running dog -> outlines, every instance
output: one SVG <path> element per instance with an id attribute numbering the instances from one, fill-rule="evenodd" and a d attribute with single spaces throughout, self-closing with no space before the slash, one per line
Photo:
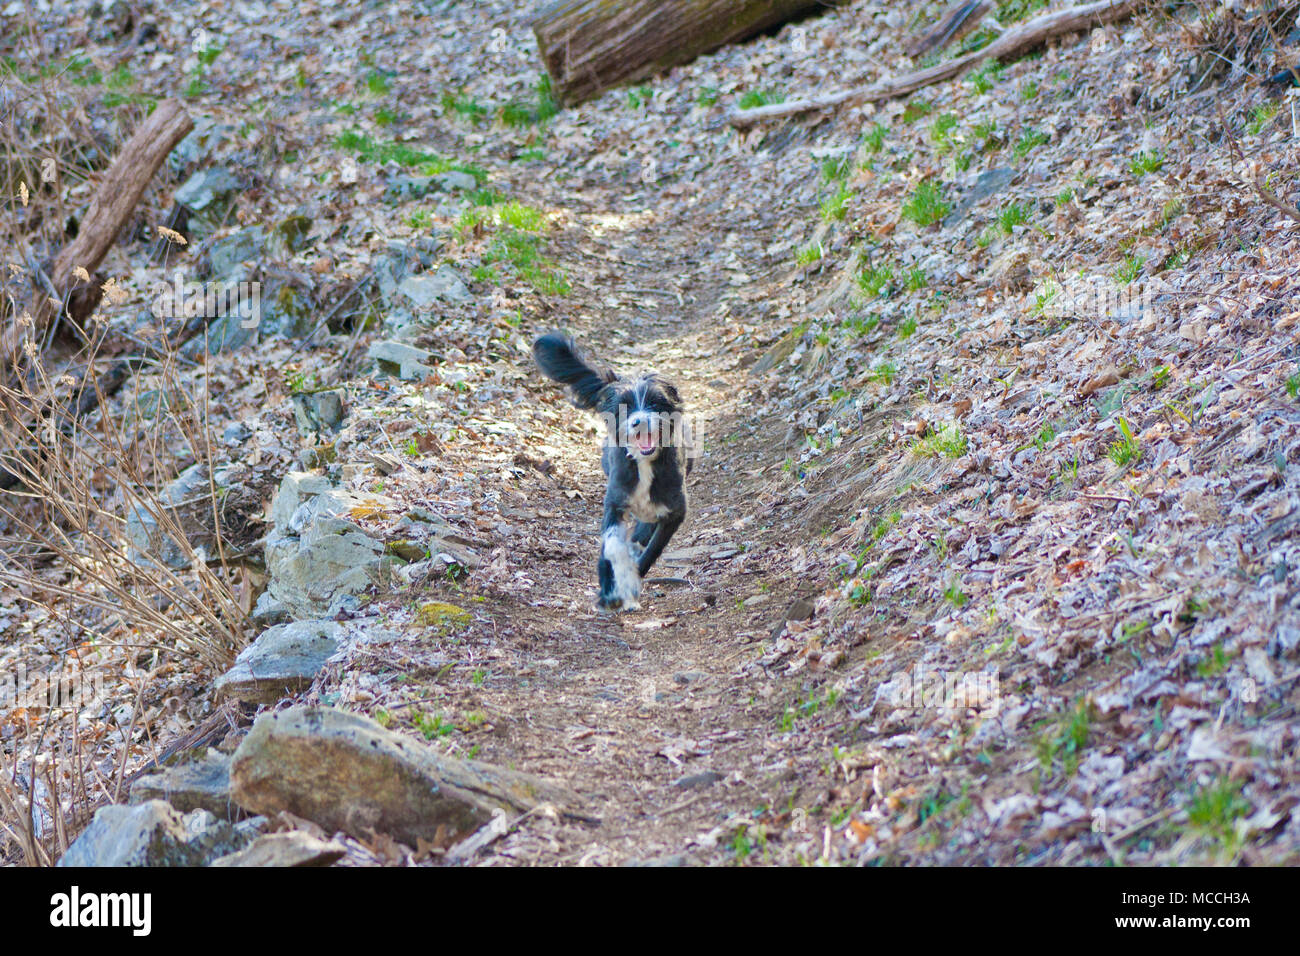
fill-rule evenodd
<path id="1" fill-rule="evenodd" d="M 552 331 L 539 337 L 532 346 L 536 363 L 549 378 L 568 387 L 571 402 L 580 409 L 597 412 L 607 425 L 601 461 L 607 479 L 598 566 L 598 607 L 610 610 L 638 610 L 642 581 L 685 518 L 688 504 L 683 482 L 695 458 L 680 396 L 673 385 L 651 373 L 624 382 L 611 371 L 595 369 L 579 352 L 571 337 Z"/>

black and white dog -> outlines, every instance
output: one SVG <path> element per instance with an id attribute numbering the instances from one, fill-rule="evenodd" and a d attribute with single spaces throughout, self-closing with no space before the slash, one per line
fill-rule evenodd
<path id="1" fill-rule="evenodd" d="M 620 381 L 612 371 L 598 371 L 582 358 L 571 338 L 556 331 L 540 336 L 533 345 L 533 355 L 541 370 L 552 380 L 569 386 L 571 402 L 580 409 L 596 411 L 606 423 L 606 434 L 601 462 L 607 481 L 601 530 L 601 550 L 598 564 L 599 608 L 638 610 L 641 582 L 683 521 L 688 507 L 683 477 L 690 472 L 695 455 L 681 400 L 674 386 L 651 373 L 629 381 Z M 628 520 L 636 522 L 629 535 Z"/>

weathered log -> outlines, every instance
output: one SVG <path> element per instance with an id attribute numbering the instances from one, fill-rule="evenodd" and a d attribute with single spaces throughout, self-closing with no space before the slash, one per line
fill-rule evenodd
<path id="1" fill-rule="evenodd" d="M 992 0 L 958 0 L 938 21 L 923 33 L 911 39 L 905 47 L 907 55 L 914 60 L 924 56 L 935 49 L 941 50 L 953 42 L 959 40 L 976 28 L 993 7 Z"/>
<path id="2" fill-rule="evenodd" d="M 846 105 L 881 101 L 909 94 L 923 87 L 952 78 L 989 59 L 1009 59 L 1023 54 L 1054 37 L 1080 31 L 1128 17 L 1138 5 L 1138 0 L 1102 0 L 1096 2 L 1044 14 L 1007 31 L 983 49 L 928 68 L 880 81 L 871 85 L 805 99 L 732 112 L 726 121 L 738 128 L 744 128 L 759 122 Z"/>
<path id="3" fill-rule="evenodd" d="M 581 103 L 608 88 L 652 76 L 730 43 L 744 39 L 803 14 L 820 9 L 843 0 L 561 0 L 541 12 L 533 24 L 542 58 L 559 101 L 567 105 Z"/>
<path id="4" fill-rule="evenodd" d="M 170 152 L 193 127 L 193 122 L 180 101 L 171 99 L 160 102 L 127 143 L 103 177 L 75 239 L 60 251 L 54 260 L 49 277 L 56 295 L 62 299 L 60 310 L 70 305 L 69 297 L 76 293 L 79 301 L 95 303 L 98 297 L 93 290 L 79 289 L 76 279 L 78 269 L 94 274 L 135 209 L 149 183 Z M 40 341 L 47 323 L 57 310 L 46 289 L 35 295 L 29 313 L 36 322 L 30 333 L 33 341 Z M 16 316 L 0 338 L 0 356 L 8 366 L 22 344 L 25 332 L 20 316 Z"/>

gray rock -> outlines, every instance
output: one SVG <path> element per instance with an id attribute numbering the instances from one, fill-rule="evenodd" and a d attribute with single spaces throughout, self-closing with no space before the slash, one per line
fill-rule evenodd
<path id="1" fill-rule="evenodd" d="M 302 831 L 291 831 L 260 836 L 244 849 L 233 854 L 222 857 L 212 862 L 212 867 L 304 867 L 329 866 L 346 854 L 346 849 L 337 842 L 320 840 Z"/>
<path id="2" fill-rule="evenodd" d="M 336 431 L 341 425 L 344 417 L 343 394 L 342 390 L 333 390 L 310 393 L 297 393 L 292 396 L 292 401 L 296 424 L 301 434 L 307 436 Z"/>
<path id="3" fill-rule="evenodd" d="M 216 858 L 238 851 L 251 841 L 266 821 L 260 817 L 237 824 L 220 821 L 206 810 L 197 810 L 184 816 L 163 800 L 151 800 L 138 805 L 112 805 L 100 808 L 89 825 L 73 843 L 57 865 L 61 867 L 142 867 L 201 866 Z"/>
<path id="4" fill-rule="evenodd" d="M 209 157 L 220 143 L 234 131 L 230 125 L 219 123 L 210 116 L 195 117 L 193 128 L 172 151 L 168 157 L 168 164 L 178 175 Z"/>
<path id="5" fill-rule="evenodd" d="M 215 680 L 214 689 L 219 698 L 232 699 L 251 704 L 272 704 L 310 686 L 316 675 L 336 651 L 342 634 L 340 626 L 331 621 L 302 621 L 271 627 L 240 653 L 231 669 Z"/>
<path id="6" fill-rule="evenodd" d="M 574 813 L 581 804 L 574 792 L 550 780 L 473 761 L 445 757 L 411 739 L 392 733 L 362 716 L 328 708 L 298 706 L 260 717 L 233 757 L 231 773 L 233 798 L 249 812 L 268 814 L 287 811 L 333 832 L 341 830 L 365 839 L 375 830 L 414 846 L 421 840 L 447 843 L 465 837 L 491 821 L 496 811 L 524 812 L 545 802 L 555 805 L 561 813 Z"/>
<path id="7" fill-rule="evenodd" d="M 433 176 L 423 176 L 403 174 L 397 174 L 388 179 L 382 198 L 385 203 L 396 204 L 421 198 L 440 186 Z"/>
<path id="8" fill-rule="evenodd" d="M 259 596 L 250 615 L 253 622 L 263 626 L 271 626 L 282 623 L 286 623 L 292 620 L 289 610 L 283 603 L 277 600 L 267 591 L 263 591 Z"/>
<path id="9" fill-rule="evenodd" d="M 643 859 L 628 860 L 624 865 L 628 867 L 669 868 L 684 867 L 690 864 L 688 858 L 685 853 L 678 853 Z"/>
<path id="10" fill-rule="evenodd" d="M 216 315 L 207 315 L 204 331 L 186 342 L 181 349 L 182 355 L 196 360 L 206 353 L 211 355 L 240 348 L 254 341 L 259 328 L 255 313 L 243 306 L 234 308 L 219 308 Z M 247 266 L 238 266 L 234 271 L 225 275 L 220 281 L 226 288 L 237 288 L 240 283 L 247 282 L 250 274 Z M 243 288 L 251 292 L 251 288 L 245 285 Z"/>
<path id="11" fill-rule="evenodd" d="M 265 553 L 269 576 L 268 591 L 274 600 L 284 605 L 296 620 L 336 617 L 344 609 L 356 609 L 356 597 L 374 585 L 391 584 L 398 559 L 386 554 L 382 543 L 342 516 L 361 506 L 373 506 L 378 499 L 335 489 L 318 495 L 301 505 L 290 517 L 284 531 L 277 530 L 268 536 Z M 273 502 L 273 513 L 278 518 L 284 509 Z"/>
<path id="12" fill-rule="evenodd" d="M 369 356 L 374 359 L 380 371 L 404 380 L 421 380 L 432 374 L 433 370 L 429 364 L 433 357 L 427 349 L 421 349 L 404 343 L 392 341 L 380 341 L 372 344 L 368 351 Z"/>
<path id="13" fill-rule="evenodd" d="M 461 275 L 449 265 L 444 265 L 435 272 L 405 278 L 398 285 L 398 293 L 409 301 L 417 313 L 432 311 L 437 303 L 456 304 L 465 304 L 473 301 L 473 297 Z"/>
<path id="14" fill-rule="evenodd" d="M 759 359 L 751 369 L 751 374 L 762 374 L 778 366 L 792 355 L 805 333 L 805 329 L 797 326 L 792 329 L 772 346 Z"/>
<path id="15" fill-rule="evenodd" d="M 439 185 L 443 189 L 447 191 L 472 191 L 478 188 L 478 181 L 473 175 L 457 170 L 451 170 L 432 177 Z"/>
<path id="16" fill-rule="evenodd" d="M 229 446 L 236 446 L 242 444 L 253 436 L 253 430 L 244 423 L 240 422 L 233 422 L 224 428 L 222 434 L 222 439 L 223 443 Z"/>
<path id="17" fill-rule="evenodd" d="M 390 306 L 396 298 L 398 285 L 409 275 L 423 271 L 433 264 L 433 254 L 437 252 L 438 244 L 435 239 L 432 249 L 423 248 L 418 244 L 410 244 L 402 242 L 389 242 L 388 251 L 376 258 L 374 266 L 377 287 L 383 302 Z"/>
<path id="18" fill-rule="evenodd" d="M 688 790 L 708 787 L 724 779 L 724 775 L 715 771 L 710 770 L 691 775 L 684 776 L 675 781 L 673 786 L 679 789 Z"/>
<path id="19" fill-rule="evenodd" d="M 292 282 L 273 282 L 263 286 L 260 319 L 256 329 L 263 335 L 277 335 L 296 338 L 304 337 L 314 329 L 319 320 L 317 307 L 308 291 Z"/>
<path id="20" fill-rule="evenodd" d="M 976 204 L 1000 192 L 1012 183 L 1018 174 L 1016 169 L 1009 167 L 996 167 L 981 172 L 970 189 L 963 194 L 950 213 L 944 220 L 945 224 L 951 224 L 959 221 L 965 217 Z"/>
<path id="21" fill-rule="evenodd" d="M 233 820 L 238 812 L 230 797 L 229 774 L 230 757 L 215 750 L 209 750 L 202 758 L 168 767 L 157 773 L 138 778 L 131 786 L 129 803 L 140 804 L 152 800 L 163 800 L 182 813 L 203 809 L 220 819 Z"/>
<path id="22" fill-rule="evenodd" d="M 271 516 L 277 530 L 287 531 L 290 519 L 304 502 L 333 488 L 331 481 L 323 475 L 311 472 L 291 472 L 284 477 L 272 503 Z"/>
<path id="23" fill-rule="evenodd" d="M 207 252 L 207 257 L 211 274 L 223 279 L 229 279 L 237 266 L 263 255 L 266 243 L 266 232 L 261 226 L 254 226 L 239 230 L 212 243 Z"/>
<path id="24" fill-rule="evenodd" d="M 214 167 L 194 173 L 174 194 L 174 201 L 188 207 L 191 211 L 213 215 L 218 218 L 235 194 L 243 187 L 238 177 L 224 167 Z"/>
<path id="25" fill-rule="evenodd" d="M 176 524 L 193 549 L 212 549 L 216 543 L 211 524 L 211 493 L 206 466 L 198 462 L 184 471 L 157 495 L 158 508 L 167 507 L 166 512 Z M 131 545 L 130 558 L 142 567 L 159 564 L 176 569 L 189 567 L 189 548 L 168 532 L 160 522 L 164 514 L 139 502 L 132 502 L 127 509 L 126 535 Z M 219 469 L 214 479 L 219 495 L 226 486 L 226 469 Z"/>
<path id="26" fill-rule="evenodd" d="M 313 221 L 310 217 L 301 213 L 288 215 L 271 229 L 270 245 L 280 257 L 288 258 L 307 244 Z"/>

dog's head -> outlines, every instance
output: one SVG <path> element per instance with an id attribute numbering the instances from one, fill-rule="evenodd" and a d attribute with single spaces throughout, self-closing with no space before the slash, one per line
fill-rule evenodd
<path id="1" fill-rule="evenodd" d="M 680 396 L 673 385 L 654 375 L 647 375 L 630 382 L 615 381 L 605 388 L 598 410 L 606 422 L 608 439 L 627 451 L 628 457 L 654 459 L 663 448 L 682 443 L 684 436 L 684 414 Z"/>

